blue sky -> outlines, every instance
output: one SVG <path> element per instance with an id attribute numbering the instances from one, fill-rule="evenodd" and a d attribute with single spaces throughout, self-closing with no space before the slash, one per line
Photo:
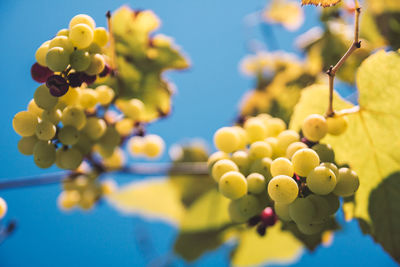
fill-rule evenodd
<path id="1" fill-rule="evenodd" d="M 200 137 L 209 141 L 217 128 L 230 124 L 235 116 L 240 99 L 244 92 L 252 87 L 253 81 L 241 75 L 238 70 L 238 64 L 241 58 L 249 53 L 246 44 L 254 38 L 265 40 L 259 27 L 247 28 L 242 21 L 246 15 L 258 11 L 265 5 L 265 1 L 255 0 L 241 1 L 185 0 L 136 0 L 131 3 L 123 1 L 83 1 L 71 0 L 67 1 L 23 0 L 14 1 L 2 0 L 0 4 L 0 28 L 2 59 L 0 70 L 2 85 L 0 93 L 2 115 L 0 119 L 2 127 L 0 142 L 1 179 L 35 175 L 56 170 L 40 170 L 33 163 L 32 158 L 21 155 L 17 149 L 18 136 L 12 130 L 11 121 L 14 114 L 24 109 L 38 86 L 30 77 L 30 66 L 34 63 L 34 52 L 40 44 L 55 34 L 59 29 L 64 28 L 72 17 L 79 13 L 86 13 L 92 16 L 100 26 L 105 26 L 105 11 L 114 10 L 123 4 L 129 4 L 132 8 L 153 9 L 163 22 L 161 32 L 173 37 L 189 56 L 193 65 L 191 70 L 169 74 L 169 78 L 177 84 L 178 92 L 175 96 L 172 116 L 151 126 L 149 131 L 162 135 L 168 145 L 190 138 Z M 0 195 L 7 200 L 10 210 L 5 220 L 14 219 L 18 220 L 18 228 L 14 235 L 0 246 L 0 266 L 143 266 L 169 262 L 174 266 L 185 266 L 184 262 L 172 255 L 172 247 L 177 231 L 169 225 L 136 217 L 124 217 L 105 203 L 89 213 L 74 212 L 70 214 L 61 213 L 56 206 L 56 198 L 60 191 L 60 185 L 48 186 L 0 191 Z M 320 248 L 313 254 L 306 253 L 295 266 L 353 266 L 397 266 L 370 237 L 362 236 L 356 222 L 352 222 L 336 235 L 333 245 L 329 248 Z M 206 255 L 193 266 L 228 266 L 229 244 L 216 251 Z M 293 52 L 293 36 L 278 27 L 273 27 L 279 46 Z M 316 24 L 315 8 L 306 8 L 307 19 L 305 24 L 298 32 L 303 32 Z M 116 177 L 121 182 L 122 178 Z"/>

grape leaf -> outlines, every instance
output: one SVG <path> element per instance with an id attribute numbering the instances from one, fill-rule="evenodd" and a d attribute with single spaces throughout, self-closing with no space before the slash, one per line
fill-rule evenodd
<path id="1" fill-rule="evenodd" d="M 302 5 L 314 5 L 318 6 L 329 7 L 335 5 L 341 1 L 342 0 L 302 0 Z"/>

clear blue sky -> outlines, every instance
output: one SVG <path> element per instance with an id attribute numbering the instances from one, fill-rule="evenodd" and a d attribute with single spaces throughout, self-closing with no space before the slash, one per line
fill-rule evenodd
<path id="1" fill-rule="evenodd" d="M 168 75 L 176 84 L 179 91 L 174 98 L 174 111 L 171 117 L 150 127 L 150 131 L 159 134 L 164 137 L 169 146 L 186 138 L 200 137 L 210 141 L 213 133 L 217 128 L 231 123 L 237 110 L 237 104 L 244 92 L 252 86 L 252 80 L 244 77 L 238 73 L 238 61 L 247 54 L 246 43 L 255 37 L 264 40 L 259 28 L 245 28 L 243 18 L 248 14 L 261 9 L 266 2 L 259 0 L 237 1 L 195 0 L 137 0 L 130 3 L 123 1 L 89 1 L 1 0 L 0 5 L 0 47 L 2 63 L 0 69 L 2 87 L 0 91 L 2 128 L 0 141 L 1 179 L 39 174 L 45 172 L 34 166 L 32 158 L 20 155 L 17 150 L 18 137 L 12 130 L 11 121 L 14 114 L 25 108 L 37 85 L 30 77 L 30 67 L 34 60 L 34 52 L 40 44 L 51 37 L 60 29 L 66 27 L 70 18 L 79 13 L 91 14 L 99 26 L 105 26 L 104 12 L 114 10 L 122 4 L 130 4 L 133 8 L 153 9 L 163 21 L 161 32 L 174 37 L 190 57 L 194 66 L 188 71 Z M 171 254 L 173 243 L 177 233 L 176 229 L 163 223 L 147 221 L 137 217 L 124 217 L 105 203 L 89 213 L 75 212 L 67 215 L 59 211 L 56 205 L 56 198 L 60 191 L 60 185 L 1 191 L 0 195 L 8 201 L 10 211 L 5 219 L 18 219 L 18 228 L 14 235 L 0 246 L 0 266 L 146 266 L 152 262 L 154 266 L 170 261 L 171 266 L 185 266 L 184 262 Z M 333 245 L 329 248 L 320 248 L 313 254 L 306 253 L 295 266 L 383 266 L 397 266 L 371 238 L 362 236 L 355 222 L 346 225 L 335 237 Z M 229 246 L 225 246 L 217 251 L 207 254 L 197 262 L 194 266 L 228 266 Z M 278 27 L 274 30 L 281 48 L 292 50 L 292 38 Z M 300 33 L 315 24 L 315 9 L 307 8 L 307 20 Z"/>

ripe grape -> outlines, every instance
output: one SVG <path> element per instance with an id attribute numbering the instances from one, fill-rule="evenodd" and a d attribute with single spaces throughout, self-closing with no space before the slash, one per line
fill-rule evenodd
<path id="1" fill-rule="evenodd" d="M 315 145 L 311 148 L 315 151 L 316 151 L 319 157 L 321 162 L 334 162 L 335 157 L 333 149 L 329 144 L 324 144 L 320 143 Z"/>
<path id="2" fill-rule="evenodd" d="M 230 171 L 239 171 L 239 170 L 236 164 L 232 161 L 228 159 L 221 159 L 214 164 L 212 168 L 212 176 L 216 182 L 218 182 L 222 176 L 226 173 Z"/>
<path id="3" fill-rule="evenodd" d="M 93 31 L 95 28 L 95 21 L 89 15 L 83 14 L 78 14 L 71 19 L 69 23 L 69 29 L 70 29 L 76 25 L 79 24 L 84 24 L 88 25 Z"/>
<path id="4" fill-rule="evenodd" d="M 296 199 L 298 195 L 299 189 L 297 184 L 291 177 L 283 175 L 280 175 L 273 178 L 269 181 L 268 188 L 268 193 L 271 199 L 277 202 L 283 203 L 284 204 L 288 204 L 292 202 Z"/>
<path id="5" fill-rule="evenodd" d="M 343 134 L 346 130 L 348 126 L 348 121 L 347 117 L 343 116 L 335 116 L 333 117 L 328 117 L 327 120 L 328 133 L 336 136 Z"/>
<path id="6" fill-rule="evenodd" d="M 70 56 L 70 61 L 71 67 L 77 71 L 85 71 L 89 66 L 91 62 L 91 58 L 90 57 L 89 52 L 82 50 L 75 50 Z"/>
<path id="7" fill-rule="evenodd" d="M 50 41 L 46 41 L 38 48 L 35 54 L 35 58 L 36 60 L 41 66 L 46 67 L 47 67 L 46 60 L 46 55 L 48 51 L 49 47 Z"/>
<path id="8" fill-rule="evenodd" d="M 317 213 L 314 203 L 308 198 L 297 198 L 294 202 L 289 205 L 289 214 L 291 219 L 297 224 L 301 223 L 303 224 L 312 222 L 315 217 Z"/>
<path id="9" fill-rule="evenodd" d="M 267 136 L 267 130 L 262 120 L 255 118 L 251 118 L 245 121 L 243 129 L 244 128 L 245 129 L 248 139 L 249 142 L 252 143 L 258 141 L 264 140 Z"/>
<path id="10" fill-rule="evenodd" d="M 258 200 L 255 196 L 251 195 L 244 195 L 244 196 L 238 199 L 234 200 L 233 199 L 229 206 L 237 206 L 233 208 L 233 209 L 238 211 L 242 216 L 247 218 L 248 219 L 256 215 L 261 212 L 262 208 Z"/>
<path id="11" fill-rule="evenodd" d="M 39 65 L 41 64 L 35 63 L 34 63 L 31 68 L 31 75 L 34 81 L 41 83 L 47 82 L 46 81 L 51 75 L 53 75 L 53 71 L 52 71 L 47 67 Z"/>
<path id="12" fill-rule="evenodd" d="M 36 126 L 36 130 L 35 132 L 38 139 L 46 141 L 51 139 L 55 136 L 56 132 L 56 128 L 55 125 L 48 121 L 44 120 L 43 120 Z"/>
<path id="13" fill-rule="evenodd" d="M 34 99 L 31 99 L 27 107 L 27 110 L 31 113 L 39 117 L 41 117 L 43 112 L 43 109 L 39 108 L 35 102 Z"/>
<path id="14" fill-rule="evenodd" d="M 104 120 L 96 117 L 91 117 L 87 119 L 85 126 L 82 131 L 90 138 L 93 140 L 97 140 L 102 137 L 102 135 L 106 132 L 107 126 Z"/>
<path id="15" fill-rule="evenodd" d="M 294 169 L 294 171 L 297 175 L 305 177 L 316 167 L 319 165 L 320 161 L 318 155 L 315 151 L 311 149 L 305 148 L 306 149 L 301 149 L 295 152 L 293 156 L 292 157 L 292 162 Z"/>
<path id="16" fill-rule="evenodd" d="M 118 131 L 121 136 L 125 136 L 129 135 L 132 131 L 134 127 L 134 123 L 132 119 L 128 118 L 125 118 L 121 120 L 117 122 L 116 121 L 115 127 L 117 131 Z"/>
<path id="17" fill-rule="evenodd" d="M 53 96 L 58 97 L 62 96 L 66 94 L 69 88 L 69 85 L 65 79 L 59 75 L 53 75 L 49 77 L 46 82 L 46 85 L 49 89 L 50 94 Z"/>
<path id="18" fill-rule="evenodd" d="M 86 24 L 80 23 L 72 26 L 71 26 L 69 33 L 69 38 L 73 44 L 75 46 L 79 49 L 81 49 L 89 47 L 89 46 L 93 40 L 94 35 L 93 33 L 93 29 Z"/>
<path id="19" fill-rule="evenodd" d="M 337 182 L 333 192 L 338 196 L 346 197 L 352 195 L 356 192 L 358 188 L 360 183 L 357 174 L 353 171 L 347 168 L 340 168 L 339 170 L 339 174 L 337 178 Z"/>
<path id="20" fill-rule="evenodd" d="M 80 135 L 79 131 L 74 127 L 73 126 L 69 126 L 67 125 L 60 129 L 58 133 L 58 138 L 61 143 L 65 145 L 74 145 L 78 142 Z"/>
<path id="21" fill-rule="evenodd" d="M 56 35 L 57 36 L 64 36 L 68 37 L 69 35 L 69 30 L 67 29 L 62 29 L 58 31 Z"/>
<path id="22" fill-rule="evenodd" d="M 271 167 L 270 171 L 273 178 L 274 177 L 280 175 L 285 175 L 291 177 L 294 175 L 294 170 L 293 165 L 289 159 L 281 157 L 276 159 L 271 163 Z"/>
<path id="23" fill-rule="evenodd" d="M 321 195 L 326 195 L 332 192 L 334 189 L 336 185 L 336 177 L 333 171 L 330 169 L 326 167 L 322 166 L 319 166 L 314 169 L 307 175 L 306 182 L 308 187 L 313 193 Z"/>
<path id="24" fill-rule="evenodd" d="M 277 202 L 274 203 L 274 208 L 275 212 L 280 219 L 284 221 L 292 221 L 289 214 L 289 204 L 285 204 Z"/>
<path id="25" fill-rule="evenodd" d="M 240 142 L 238 134 L 232 127 L 224 127 L 217 130 L 214 135 L 214 143 L 217 149 L 222 151 L 228 153 L 234 152 L 238 147 Z"/>
<path id="26" fill-rule="evenodd" d="M 21 136 L 26 137 L 34 135 L 36 130 L 36 127 L 38 123 L 38 117 L 32 113 L 28 111 L 22 111 L 17 113 L 14 117 L 12 122 L 14 131 Z"/>
<path id="27" fill-rule="evenodd" d="M 67 106 L 63 111 L 61 120 L 64 126 L 68 125 L 73 126 L 79 130 L 80 130 L 85 126 L 86 122 L 86 116 L 83 110 L 80 108 L 72 106 Z"/>
<path id="28" fill-rule="evenodd" d="M 68 54 L 71 54 L 74 50 L 74 48 L 72 42 L 65 36 L 57 36 L 51 40 L 49 44 L 49 49 L 56 47 L 60 47 L 64 49 Z"/>
<path id="29" fill-rule="evenodd" d="M 92 150 L 93 142 L 85 133 L 80 132 L 79 135 L 79 137 L 77 142 L 73 147 L 77 149 L 84 155 L 86 155 Z M 65 128 L 64 126 L 63 130 Z M 69 125 L 68 127 L 70 127 Z"/>
<path id="30" fill-rule="evenodd" d="M 144 137 L 143 152 L 148 158 L 157 158 L 161 156 L 165 148 L 165 144 L 163 140 L 160 136 L 152 134 L 151 135 L 147 135 Z"/>
<path id="31" fill-rule="evenodd" d="M 277 154 L 278 150 L 277 146 L 278 144 L 278 139 L 275 137 L 267 137 L 264 141 L 268 143 L 271 146 L 272 150 L 272 158 L 275 158 L 279 156 Z"/>
<path id="32" fill-rule="evenodd" d="M 51 94 L 48 87 L 45 85 L 40 85 L 36 90 L 34 94 L 34 100 L 37 106 L 45 110 L 48 110 L 53 108 L 58 102 L 58 98 L 52 95 Z"/>
<path id="33" fill-rule="evenodd" d="M 82 162 L 83 160 L 83 156 L 81 152 L 78 149 L 74 148 L 71 148 L 67 149 L 61 149 L 60 155 L 60 164 L 63 168 L 64 169 L 73 170 L 77 169 Z"/>
<path id="34" fill-rule="evenodd" d="M 60 109 L 57 109 L 56 108 L 49 110 L 45 110 L 42 114 L 42 120 L 46 120 L 54 124 L 55 125 L 57 125 L 61 120 L 62 113 Z"/>
<path id="35" fill-rule="evenodd" d="M 123 107 L 121 111 L 128 117 L 136 121 L 139 121 L 141 118 L 145 109 L 144 103 L 139 99 L 133 98 L 135 99 L 130 99 L 129 101 L 123 102 Z"/>
<path id="36" fill-rule="evenodd" d="M 84 73 L 80 72 L 70 72 L 67 77 L 70 87 L 75 88 L 79 87 L 85 82 L 83 77 Z"/>
<path id="37" fill-rule="evenodd" d="M 240 212 L 239 205 L 238 207 L 237 202 L 231 201 L 228 207 L 228 210 L 230 218 L 233 222 L 238 223 L 242 223 L 246 222 L 249 218 Z"/>
<path id="38" fill-rule="evenodd" d="M 118 147 L 116 148 L 115 148 L 111 156 L 103 159 L 103 164 L 106 168 L 111 169 L 117 169 L 122 167 L 125 163 L 125 157 L 123 151 Z"/>
<path id="39" fill-rule="evenodd" d="M 35 145 L 33 151 L 34 161 L 37 166 L 41 168 L 47 168 L 51 166 L 55 161 L 56 157 L 56 151 L 55 147 L 51 142 L 45 141 L 38 141 Z"/>
<path id="40" fill-rule="evenodd" d="M 272 118 L 268 120 L 268 125 L 266 128 L 266 133 L 268 137 L 275 137 L 279 135 L 280 133 L 286 129 L 286 124 L 282 119 L 278 118 Z"/>
<path id="41" fill-rule="evenodd" d="M 336 178 L 338 178 L 338 170 L 337 166 L 333 163 L 329 162 L 324 162 L 319 165 L 322 166 L 323 166 L 328 168 L 332 170 L 335 175 Z"/>
<path id="42" fill-rule="evenodd" d="M 112 194 L 117 191 L 118 187 L 117 183 L 113 180 L 111 179 L 110 179 L 103 181 L 101 184 L 101 190 L 103 194 L 107 196 Z"/>
<path id="43" fill-rule="evenodd" d="M 248 190 L 248 192 L 255 194 L 259 194 L 266 190 L 266 182 L 264 176 L 258 173 L 251 173 L 251 174 L 247 176 Z"/>
<path id="44" fill-rule="evenodd" d="M 61 72 L 65 70 L 69 64 L 69 54 L 64 48 L 58 47 L 54 47 L 49 49 L 46 55 L 46 64 L 50 70 L 54 71 L 55 72 Z"/>
<path id="45" fill-rule="evenodd" d="M 250 166 L 249 172 L 252 173 L 258 173 L 264 176 L 264 177 L 268 182 L 272 177 L 270 172 L 270 168 L 272 161 L 270 158 L 261 158 L 263 159 L 258 159 L 253 162 Z"/>
<path id="46" fill-rule="evenodd" d="M 138 156 L 142 154 L 143 154 L 144 141 L 142 136 L 134 136 L 130 138 L 128 144 L 128 150 L 132 156 Z M 212 159 L 212 157 L 211 155 L 209 159 L 215 160 L 212 164 L 212 165 L 208 165 L 210 170 L 211 170 L 211 168 L 214 163 L 220 159 L 216 157 L 214 158 L 216 159 Z M 220 152 L 215 152 L 218 153 Z M 223 153 L 222 151 L 221 153 Z M 228 158 L 227 156 L 226 158 Z"/>
<path id="47" fill-rule="evenodd" d="M 102 136 L 97 142 L 105 146 L 111 147 L 115 147 L 119 145 L 121 141 L 121 138 L 119 134 L 114 127 L 110 126 L 108 126 L 104 134 Z"/>
<path id="48" fill-rule="evenodd" d="M 85 71 L 86 74 L 91 75 L 96 75 L 100 73 L 101 73 L 105 66 L 105 61 L 104 57 L 100 54 L 96 53 L 97 54 L 91 54 L 90 57 L 90 63 L 88 67 Z"/>
<path id="49" fill-rule="evenodd" d="M 59 102 L 61 102 L 68 106 L 71 106 L 77 104 L 79 100 L 80 96 L 80 90 L 72 88 L 70 88 L 67 92 L 66 94 L 59 98 Z"/>
<path id="50" fill-rule="evenodd" d="M 326 218 L 330 215 L 331 215 L 330 212 L 331 208 L 329 203 L 327 199 L 325 197 L 313 194 L 311 194 L 305 198 L 308 199 L 312 201 L 316 210 L 316 213 L 313 219 L 313 222 L 323 221 Z"/>
<path id="51" fill-rule="evenodd" d="M 246 179 L 240 172 L 236 171 L 229 171 L 222 175 L 222 176 L 219 180 L 219 191 L 226 197 L 233 200 L 238 199 L 242 197 L 247 194 L 247 183 Z"/>
<path id="52" fill-rule="evenodd" d="M 97 44 L 93 42 L 92 42 L 89 47 L 84 50 L 88 51 L 91 54 L 101 54 L 102 52 L 102 51 L 101 47 Z"/>
<path id="53" fill-rule="evenodd" d="M 63 191 L 58 197 L 57 202 L 59 207 L 63 210 L 69 210 L 71 209 L 79 203 L 80 197 L 78 191 L 74 190 L 70 190 L 66 191 Z"/>
<path id="54" fill-rule="evenodd" d="M 80 97 L 79 102 L 81 106 L 85 109 L 89 109 L 94 108 L 97 103 L 97 94 L 95 90 L 91 89 L 86 89 L 85 87 L 80 93 Z"/>
<path id="55" fill-rule="evenodd" d="M 239 138 L 239 143 L 237 147 L 237 150 L 242 150 L 246 149 L 247 141 L 247 137 L 246 132 L 242 127 L 238 126 L 233 126 L 232 128 L 237 132 L 238 140 Z"/>
<path id="56" fill-rule="evenodd" d="M 96 87 L 96 89 L 98 102 L 102 105 L 109 105 L 113 99 L 115 95 L 114 90 L 109 87 L 105 85 L 103 85 Z"/>
<path id="57" fill-rule="evenodd" d="M 304 135 L 307 139 L 311 141 L 316 142 L 320 140 L 327 134 L 328 128 L 326 120 L 323 116 L 316 114 L 312 114 L 307 117 L 303 122 L 302 127 L 302 131 Z"/>
<path id="58" fill-rule="evenodd" d="M 94 35 L 93 42 L 97 44 L 101 47 L 105 46 L 108 43 L 109 37 L 108 31 L 104 28 L 103 27 L 99 27 L 94 30 Z"/>
<path id="59" fill-rule="evenodd" d="M 229 155 L 226 153 L 221 151 L 217 151 L 210 155 L 207 162 L 207 165 L 210 171 L 216 162 L 223 159 L 229 159 Z"/>
<path id="60" fill-rule="evenodd" d="M 304 148 L 308 148 L 306 144 L 302 142 L 294 142 L 289 145 L 286 151 L 286 157 L 289 159 L 291 159 L 295 152 L 299 150 Z"/>
<path id="61" fill-rule="evenodd" d="M 300 137 L 298 133 L 292 130 L 286 130 L 282 132 L 277 136 L 278 143 L 277 144 L 277 150 L 276 152 L 278 156 L 285 156 L 286 154 L 287 149 L 289 145 L 300 140 Z"/>
<path id="62" fill-rule="evenodd" d="M 241 173 L 246 175 L 247 174 L 250 167 L 250 161 L 248 153 L 245 151 L 237 151 L 232 154 L 231 159 L 234 163 L 238 166 Z M 224 153 L 223 151 L 222 153 Z"/>
<path id="63" fill-rule="evenodd" d="M 33 154 L 33 150 L 35 145 L 38 140 L 36 136 L 34 135 L 32 136 L 26 137 L 22 137 L 18 143 L 18 149 L 20 152 L 21 153 L 25 155 L 31 155 Z"/>
<path id="64" fill-rule="evenodd" d="M 270 145 L 267 142 L 263 141 L 256 141 L 250 145 L 249 152 L 249 158 L 252 160 L 254 160 L 272 156 L 272 149 Z"/>
<path id="65" fill-rule="evenodd" d="M 2 198 L 0 196 L 0 220 L 4 218 L 7 212 L 7 208 L 8 209 L 6 201 Z"/>

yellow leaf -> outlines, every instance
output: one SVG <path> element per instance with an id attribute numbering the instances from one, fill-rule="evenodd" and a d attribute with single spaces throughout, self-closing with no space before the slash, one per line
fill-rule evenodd
<path id="1" fill-rule="evenodd" d="M 341 1 L 342 0 L 302 0 L 302 5 L 312 5 L 310 4 L 317 6 L 329 7 L 335 5 Z"/>

